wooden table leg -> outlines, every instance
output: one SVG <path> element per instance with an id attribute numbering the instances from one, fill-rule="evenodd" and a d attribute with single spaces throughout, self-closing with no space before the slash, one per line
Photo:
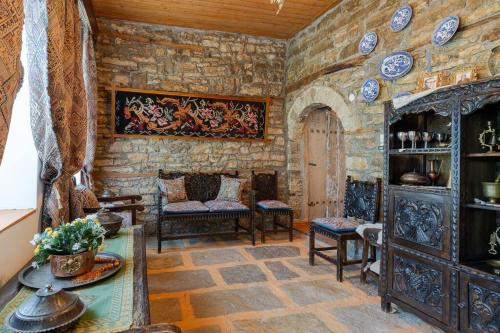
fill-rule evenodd
<path id="1" fill-rule="evenodd" d="M 344 242 L 345 242 L 341 237 L 337 239 L 337 281 L 342 282 L 343 280 L 343 269 L 344 247 Z"/>
<path id="2" fill-rule="evenodd" d="M 314 264 L 314 250 L 315 236 L 315 232 L 313 228 L 310 228 L 309 235 L 309 263 L 312 267 Z"/>

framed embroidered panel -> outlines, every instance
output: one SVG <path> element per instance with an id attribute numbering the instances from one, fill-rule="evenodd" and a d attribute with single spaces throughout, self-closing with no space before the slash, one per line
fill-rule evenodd
<path id="1" fill-rule="evenodd" d="M 208 140 L 261 141 L 266 141 L 270 98 L 232 97 L 225 96 L 169 92 L 112 87 L 112 115 L 113 139 L 117 137 L 147 137 Z"/>

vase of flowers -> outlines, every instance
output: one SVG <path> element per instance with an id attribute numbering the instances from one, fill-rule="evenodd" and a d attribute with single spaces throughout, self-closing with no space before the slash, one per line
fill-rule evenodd
<path id="1" fill-rule="evenodd" d="M 35 245 L 33 266 L 37 267 L 42 264 L 50 260 L 51 270 L 52 274 L 57 277 L 74 277 L 91 271 L 95 263 L 95 256 L 100 246 L 102 245 L 106 231 L 100 224 L 97 218 L 81 218 L 67 224 L 63 223 L 55 229 L 47 228 L 41 233 L 35 235 L 31 243 Z"/>

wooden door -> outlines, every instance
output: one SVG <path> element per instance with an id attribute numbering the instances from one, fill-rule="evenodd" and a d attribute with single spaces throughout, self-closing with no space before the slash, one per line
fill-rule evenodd
<path id="1" fill-rule="evenodd" d="M 309 116 L 306 123 L 304 136 L 305 140 L 304 144 L 305 160 L 306 192 L 306 217 L 309 222 L 318 217 L 322 217 L 337 216 L 342 214 L 343 196 L 345 185 L 345 170 L 343 132 L 341 125 L 334 113 L 330 111 L 312 111 Z"/>

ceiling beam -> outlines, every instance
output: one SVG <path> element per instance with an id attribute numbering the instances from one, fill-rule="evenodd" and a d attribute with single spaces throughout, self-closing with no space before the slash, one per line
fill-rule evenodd
<path id="1" fill-rule="evenodd" d="M 98 27 L 96 18 L 95 14 L 91 0 L 82 0 L 83 5 L 87 15 L 92 31 L 92 33 L 94 37 L 94 39 L 97 38 L 98 31 Z"/>

